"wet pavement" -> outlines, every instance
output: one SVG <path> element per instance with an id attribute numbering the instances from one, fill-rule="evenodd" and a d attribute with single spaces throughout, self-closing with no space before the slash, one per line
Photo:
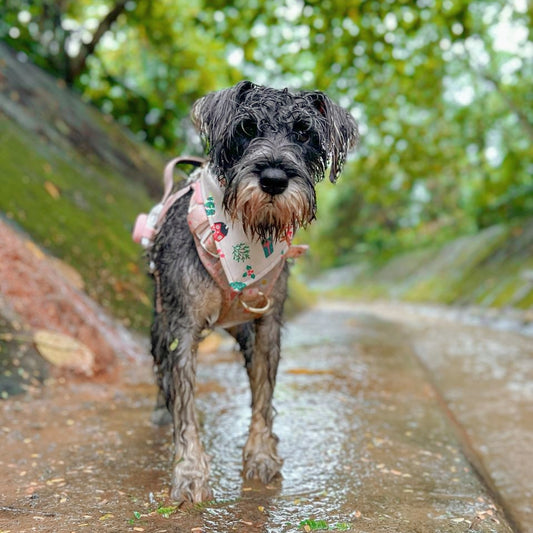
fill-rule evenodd
<path id="1" fill-rule="evenodd" d="M 55 382 L 30 394 L 0 402 L 0 532 L 144 531 L 149 532 L 291 532 L 320 530 L 416 533 L 524 532 L 533 530 L 530 508 L 531 470 L 530 438 L 532 430 L 525 399 L 531 392 L 531 378 L 518 365 L 530 361 L 529 344 L 517 334 L 498 347 L 490 340 L 503 333 L 460 326 L 448 330 L 400 312 L 390 317 L 390 310 L 330 302 L 298 317 L 286 329 L 275 400 L 277 411 L 274 428 L 280 438 L 279 451 L 284 458 L 283 479 L 267 487 L 242 482 L 240 453 L 245 442 L 250 414 L 250 397 L 245 370 L 229 339 L 203 349 L 199 362 L 197 400 L 204 444 L 211 457 L 211 478 L 215 501 L 176 510 L 168 499 L 171 429 L 153 427 L 149 421 L 155 395 L 149 359 L 128 361 L 118 382 Z M 512 371 L 507 368 L 507 354 L 514 354 Z M 488 381 L 489 367 L 494 370 L 495 379 Z M 509 451 L 510 464 L 505 464 L 505 446 Z M 478 402 L 488 402 L 485 413 Z M 491 356 L 485 343 L 495 347 Z"/>
<path id="2" fill-rule="evenodd" d="M 367 312 L 401 324 L 422 364 L 426 367 L 428 377 L 437 391 L 464 450 L 493 491 L 507 508 L 507 513 L 519 530 L 526 532 L 533 531 L 533 351 L 531 312 L 522 315 L 521 322 L 508 309 L 498 315 L 493 309 L 482 318 L 478 310 L 443 308 L 402 304 L 373 303 L 356 306 L 356 310 Z M 493 324 L 493 329 L 474 326 L 480 324 Z"/>

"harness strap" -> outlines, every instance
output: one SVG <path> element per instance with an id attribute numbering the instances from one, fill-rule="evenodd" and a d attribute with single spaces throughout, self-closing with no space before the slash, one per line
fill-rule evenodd
<path id="1" fill-rule="evenodd" d="M 172 159 L 166 166 L 164 170 L 164 194 L 162 200 L 151 209 L 149 213 L 142 213 L 138 215 L 133 228 L 132 236 L 134 241 L 141 244 L 145 248 L 150 248 L 153 243 L 154 237 L 160 227 L 169 208 L 180 198 L 191 190 L 190 184 L 172 194 L 174 182 L 173 175 L 174 169 L 177 164 L 191 164 L 195 166 L 200 166 L 206 162 L 204 158 L 192 156 L 183 156 Z"/>
<path id="2" fill-rule="evenodd" d="M 174 177 L 173 175 L 175 166 L 179 164 L 190 164 L 196 166 L 201 166 L 207 162 L 205 158 L 193 156 L 180 156 L 169 161 L 165 167 L 163 175 L 164 179 L 164 194 L 161 203 L 163 205 L 158 217 L 158 224 L 163 220 L 169 208 L 180 198 L 190 191 L 191 186 L 189 185 L 173 193 L 172 192 L 174 184 Z"/>
<path id="3" fill-rule="evenodd" d="M 285 265 L 286 259 L 300 256 L 307 251 L 308 245 L 290 245 L 286 253 L 276 266 L 260 279 L 240 291 L 234 289 L 230 286 L 220 259 L 210 223 L 206 211 L 199 181 L 193 181 L 177 191 L 172 192 L 174 185 L 174 170 L 177 164 L 190 164 L 196 166 L 202 166 L 208 161 L 202 157 L 183 156 L 172 159 L 164 168 L 164 194 L 160 203 L 153 207 L 148 215 L 142 214 L 138 216 L 133 233 L 133 239 L 147 248 L 151 246 L 155 234 L 159 229 L 170 207 L 179 199 L 192 190 L 192 194 L 187 218 L 189 227 L 194 238 L 200 259 L 221 290 L 222 298 L 221 310 L 215 326 L 230 327 L 259 318 L 268 312 L 271 307 L 270 295 Z M 156 294 L 155 305 L 157 313 L 162 311 L 161 285 L 159 272 L 151 266 L 154 275 Z"/>

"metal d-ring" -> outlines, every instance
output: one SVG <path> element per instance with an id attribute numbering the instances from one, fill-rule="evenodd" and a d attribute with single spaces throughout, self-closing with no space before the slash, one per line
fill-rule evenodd
<path id="1" fill-rule="evenodd" d="M 266 303 L 263 307 L 253 307 L 249 305 L 241 299 L 242 293 L 239 297 L 239 300 L 244 309 L 254 314 L 263 314 L 267 312 L 270 308 L 272 304 L 272 300 L 268 297 L 262 292 L 258 291 L 257 295 L 263 297 Z"/>
<path id="2" fill-rule="evenodd" d="M 207 253 L 218 260 L 219 256 L 217 252 L 213 252 L 208 249 L 208 244 L 207 244 L 209 239 L 212 238 L 212 232 L 210 228 L 207 228 L 207 229 L 204 233 L 200 239 L 200 244 L 205 251 Z"/>

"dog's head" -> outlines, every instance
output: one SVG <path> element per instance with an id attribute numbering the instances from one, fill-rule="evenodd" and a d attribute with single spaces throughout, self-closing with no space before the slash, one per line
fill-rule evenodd
<path id="1" fill-rule="evenodd" d="M 331 164 L 330 179 L 334 183 L 342 169 L 348 151 L 354 147 L 358 138 L 357 125 L 352 116 L 319 91 L 291 92 L 287 89 L 278 90 L 243 81 L 233 87 L 209 94 L 195 103 L 192 112 L 192 120 L 204 140 L 213 170 L 226 186 L 224 204 L 231 217 L 240 212 L 246 231 L 263 238 L 272 235 L 279 236 L 290 226 L 304 226 L 315 218 L 316 209 L 315 183 L 323 179 L 328 165 Z"/>

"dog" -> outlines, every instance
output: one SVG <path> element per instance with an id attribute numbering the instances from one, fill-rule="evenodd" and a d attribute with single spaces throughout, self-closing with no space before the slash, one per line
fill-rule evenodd
<path id="1" fill-rule="evenodd" d="M 274 412 L 272 402 L 280 353 L 280 336 L 289 269 L 287 258 L 293 255 L 290 241 L 295 230 L 311 223 L 316 217 L 315 184 L 323 179 L 329 165 L 331 182 L 335 182 L 343 167 L 347 154 L 358 142 L 358 127 L 353 117 L 321 92 L 279 90 L 244 81 L 232 87 L 208 94 L 193 104 L 191 118 L 205 145 L 208 162 L 190 176 L 195 187 L 186 190 L 167 210 L 149 249 L 149 257 L 155 283 L 155 311 L 151 332 L 152 352 L 159 393 L 153 420 L 161 422 L 171 414 L 174 439 L 171 498 L 177 502 L 198 502 L 213 499 L 208 481 L 209 464 L 200 440 L 194 401 L 197 347 L 204 331 L 220 324 L 234 337 L 243 355 L 252 393 L 251 420 L 248 437 L 243 450 L 243 474 L 245 479 L 257 479 L 266 484 L 281 473 L 282 460 L 277 451 L 277 438 L 273 431 Z M 232 282 L 220 264 L 231 260 L 239 271 Z M 240 242 L 225 250 L 220 247 L 232 232 Z M 202 231 L 195 230 L 194 214 L 200 214 Z M 260 266 L 267 256 L 275 258 L 270 265 Z M 265 278 L 259 279 L 259 270 L 266 271 Z M 262 257 L 254 264 L 253 253 Z"/>

